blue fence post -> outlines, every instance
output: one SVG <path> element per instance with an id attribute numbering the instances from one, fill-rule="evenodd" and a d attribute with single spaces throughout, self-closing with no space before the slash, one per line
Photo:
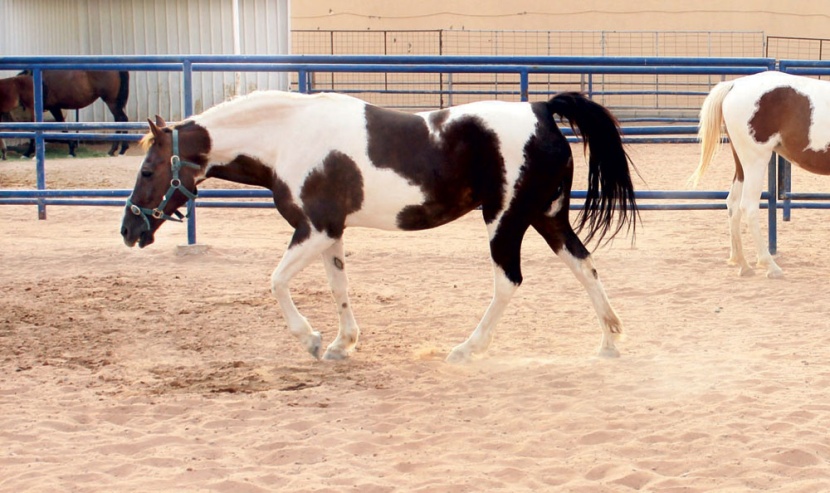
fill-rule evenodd
<path id="1" fill-rule="evenodd" d="M 588 99 L 594 99 L 594 74 L 588 74 Z"/>
<path id="2" fill-rule="evenodd" d="M 773 154 L 768 165 L 768 210 L 769 250 L 771 254 L 775 254 L 777 250 L 777 176 L 776 155 Z"/>
<path id="3" fill-rule="evenodd" d="M 778 166 L 778 197 L 783 201 L 782 206 L 782 217 L 783 221 L 790 221 L 791 217 L 791 200 L 790 196 L 791 188 L 792 171 L 790 162 L 783 157 L 779 155 L 777 160 Z"/>
<path id="4" fill-rule="evenodd" d="M 36 182 L 38 190 L 45 190 L 46 186 L 45 173 L 45 141 L 42 130 L 36 130 L 35 135 L 36 163 Z M 32 73 L 33 77 L 34 103 L 34 121 L 37 123 L 43 123 L 43 107 L 44 109 L 42 78 L 42 69 L 35 67 Z M 37 203 L 38 211 L 38 217 L 41 221 L 46 219 L 46 205 L 44 199 L 39 199 Z"/>
<path id="5" fill-rule="evenodd" d="M 298 91 L 301 93 L 308 93 L 307 78 L 307 72 L 304 70 L 298 70 Z"/>
<path id="6" fill-rule="evenodd" d="M 186 59 L 183 63 L 183 107 L 184 118 L 190 117 L 193 113 L 192 74 L 192 62 Z M 189 199 L 187 203 L 187 214 L 188 218 L 187 225 L 187 239 L 188 245 L 192 245 L 196 244 L 196 217 L 195 200 Z"/>
<path id="7" fill-rule="evenodd" d="M 528 101 L 529 91 L 529 75 L 527 71 L 521 71 L 520 74 L 520 87 L 521 101 L 525 102 Z"/>

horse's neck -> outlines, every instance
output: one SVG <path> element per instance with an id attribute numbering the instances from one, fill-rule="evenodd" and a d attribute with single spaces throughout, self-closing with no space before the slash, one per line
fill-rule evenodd
<path id="1" fill-rule="evenodd" d="M 217 163 L 208 175 L 240 183 L 271 188 L 274 183 L 274 167 L 282 153 L 290 149 L 296 150 L 298 146 L 313 145 L 322 134 L 326 134 L 332 119 L 337 120 L 338 112 L 346 111 L 350 114 L 362 114 L 359 109 L 363 103 L 357 100 L 333 97 L 309 97 L 292 95 L 265 94 L 225 103 L 197 117 L 197 123 L 207 128 L 211 138 L 211 149 L 208 162 Z"/>
<path id="2" fill-rule="evenodd" d="M 209 165 L 204 178 L 216 178 L 246 185 L 257 186 L 269 189 L 273 188 L 275 181 L 275 177 L 273 170 L 254 158 L 244 154 L 240 154 L 228 162 Z"/>

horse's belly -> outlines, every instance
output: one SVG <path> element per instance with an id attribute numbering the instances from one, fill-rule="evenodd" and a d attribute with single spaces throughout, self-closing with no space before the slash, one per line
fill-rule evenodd
<path id="1" fill-rule="evenodd" d="M 393 171 L 371 167 L 363 170 L 363 200 L 361 208 L 347 217 L 346 226 L 356 226 L 390 230 L 399 230 L 398 217 L 401 211 L 408 207 L 421 205 L 425 202 L 425 197 L 420 187 L 412 185 L 405 179 Z"/>

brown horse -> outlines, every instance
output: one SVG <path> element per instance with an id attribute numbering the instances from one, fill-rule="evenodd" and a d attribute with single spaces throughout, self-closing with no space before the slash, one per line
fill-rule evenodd
<path id="1" fill-rule="evenodd" d="M 85 108 L 100 98 L 108 107 L 116 122 L 124 122 L 129 121 L 124 109 L 129 95 L 129 72 L 124 71 L 47 70 L 43 70 L 43 87 L 44 111 L 49 111 L 57 122 L 64 122 L 63 109 L 69 110 Z M 75 156 L 76 142 L 69 142 L 69 154 Z M 124 154 L 129 146 L 128 141 L 122 141 L 120 154 Z M 34 141 L 30 141 L 29 148 L 25 155 L 30 157 L 34 150 Z M 118 142 L 114 142 L 108 154 L 114 156 L 118 146 Z M 18 75 L 31 78 L 31 71 L 24 71 Z M 126 133 L 121 130 L 117 133 Z"/>
<path id="2" fill-rule="evenodd" d="M 12 121 L 11 112 L 21 107 L 23 111 L 31 113 L 33 106 L 33 91 L 32 76 L 19 75 L 13 77 L 0 79 L 0 121 Z M 4 141 L 0 138 L 0 159 L 6 160 L 6 146 Z"/>

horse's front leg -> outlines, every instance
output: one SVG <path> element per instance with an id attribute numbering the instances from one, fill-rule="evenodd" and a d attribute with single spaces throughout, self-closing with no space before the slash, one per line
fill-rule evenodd
<path id="1" fill-rule="evenodd" d="M 35 140 L 33 139 L 29 139 L 29 144 L 26 151 L 24 152 L 23 157 L 28 158 L 32 157 L 35 152 Z"/>
<path id="2" fill-rule="evenodd" d="M 493 336 L 493 330 L 497 324 L 513 295 L 520 285 L 511 281 L 500 267 L 494 263 L 494 294 L 491 302 L 482 319 L 467 340 L 453 349 L 447 357 L 447 362 L 454 363 L 463 363 L 469 361 L 473 355 L 485 352 L 491 343 Z"/>
<path id="3" fill-rule="evenodd" d="M 329 283 L 339 316 L 339 331 L 337 337 L 328 347 L 323 357 L 329 360 L 339 360 L 347 358 L 356 346 L 360 331 L 354 316 L 348 294 L 348 280 L 345 271 L 345 258 L 343 242 L 341 238 L 323 252 L 322 257 Z"/>
<path id="4" fill-rule="evenodd" d="M 291 280 L 311 262 L 332 246 L 335 240 L 320 232 L 313 231 L 306 239 L 298 240 L 297 232 L 277 267 L 273 272 L 271 280 L 271 289 L 281 308 L 289 330 L 312 356 L 319 359 L 322 342 L 321 334 L 313 330 L 309 322 L 297 309 L 290 295 L 289 284 Z"/>
<path id="5" fill-rule="evenodd" d="M 49 111 L 52 115 L 55 121 L 61 123 L 65 122 L 65 118 L 61 109 L 59 108 L 50 108 Z M 68 140 L 69 156 L 76 157 L 76 150 L 78 143 L 76 140 L 72 140 Z M 63 133 L 67 133 L 67 131 L 63 131 Z"/>

